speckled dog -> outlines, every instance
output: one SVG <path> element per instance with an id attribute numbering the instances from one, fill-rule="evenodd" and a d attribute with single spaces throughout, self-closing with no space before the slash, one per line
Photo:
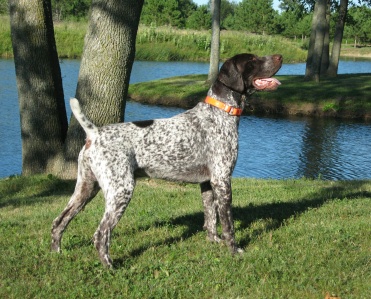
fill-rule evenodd
<path id="1" fill-rule="evenodd" d="M 94 243 L 102 263 L 112 268 L 112 261 L 109 255 L 110 234 L 123 214 L 131 199 L 135 184 L 135 177 L 138 172 L 153 177 L 185 182 L 200 183 L 204 210 L 204 228 L 207 232 L 209 240 L 216 242 L 225 241 L 233 253 L 243 251 L 236 246 L 231 208 L 232 197 L 231 186 L 231 176 L 237 159 L 238 145 L 238 129 L 239 119 L 245 104 L 245 98 L 257 90 L 275 90 L 280 83 L 271 77 L 278 71 L 282 64 L 282 55 L 260 57 L 250 54 L 239 54 L 226 61 L 221 68 L 216 81 L 209 90 L 205 101 L 198 104 L 192 109 L 171 118 L 109 125 L 98 128 L 85 117 L 80 108 L 79 102 L 73 98 L 70 103 L 73 113 L 87 134 L 86 143 L 79 154 L 78 165 L 78 176 L 75 190 L 65 209 L 54 221 L 52 227 L 52 250 L 59 252 L 63 232 L 70 221 L 97 193 L 100 187 L 103 192 L 106 202 L 104 215 L 94 235 Z M 222 226 L 222 238 L 217 235 L 217 213 Z"/>

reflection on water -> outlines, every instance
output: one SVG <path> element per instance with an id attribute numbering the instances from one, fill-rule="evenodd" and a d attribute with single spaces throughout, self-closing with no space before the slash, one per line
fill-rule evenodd
<path id="1" fill-rule="evenodd" d="M 371 144 L 371 127 L 360 123 L 342 122 L 336 121 L 308 119 L 303 137 L 303 147 L 301 151 L 300 162 L 300 168 L 303 176 L 312 178 L 321 177 L 328 179 L 370 178 L 371 170 L 370 152 Z"/>
<path id="2" fill-rule="evenodd" d="M 300 118 L 271 118 L 265 117 L 243 116 L 240 122 L 240 140 L 239 155 L 234 176 L 239 177 L 273 178 L 278 179 L 307 177 L 339 180 L 348 179 L 371 179 L 371 124 L 322 119 Z M 0 96 L 2 108 L 0 112 L 0 177 L 21 173 L 21 148 L 20 127 L 14 64 L 12 60 L 0 60 Z M 131 83 L 178 75 L 207 73 L 209 65 L 202 63 L 183 63 L 135 62 L 131 78 Z M 170 117 L 182 111 L 182 109 L 143 105 L 131 102 L 126 107 L 126 121 Z M 79 61 L 64 61 L 61 65 L 65 94 L 66 98 L 73 96 L 75 92 L 79 67 Z M 293 65 L 284 65 L 280 71 L 280 75 L 289 74 L 303 74 L 304 63 Z M 371 67 L 371 60 L 361 64 L 346 65 L 347 72 L 356 72 L 363 69 L 370 71 Z M 341 62 L 339 68 L 340 72 L 345 62 Z M 67 108 L 70 113 L 69 105 Z"/>

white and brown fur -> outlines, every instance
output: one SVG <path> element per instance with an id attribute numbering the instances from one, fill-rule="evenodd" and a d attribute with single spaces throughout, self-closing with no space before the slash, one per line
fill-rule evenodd
<path id="1" fill-rule="evenodd" d="M 109 253 L 109 248 L 111 233 L 123 214 L 131 199 L 135 185 L 136 173 L 140 172 L 152 177 L 200 184 L 204 209 L 204 226 L 209 240 L 216 242 L 224 241 L 234 253 L 243 251 L 236 246 L 231 206 L 232 201 L 231 176 L 237 160 L 239 116 L 233 116 L 220 109 L 205 103 L 201 102 L 192 109 L 171 118 L 109 125 L 98 128 L 84 116 L 77 99 L 71 99 L 71 109 L 86 133 L 86 143 L 79 154 L 77 183 L 73 194 L 65 209 L 52 223 L 52 250 L 60 252 L 62 235 L 67 225 L 80 210 L 102 189 L 105 200 L 105 213 L 94 235 L 94 243 L 102 263 L 109 267 L 113 266 Z M 250 54 L 239 54 L 226 61 L 221 68 L 217 79 L 208 91 L 208 95 L 218 100 L 235 107 L 244 108 L 245 98 L 258 89 L 272 90 L 277 87 L 275 83 L 265 83 L 257 87 L 256 79 L 272 77 L 282 65 L 282 55 L 260 57 Z M 221 239 L 217 233 L 217 214 L 223 227 Z"/>

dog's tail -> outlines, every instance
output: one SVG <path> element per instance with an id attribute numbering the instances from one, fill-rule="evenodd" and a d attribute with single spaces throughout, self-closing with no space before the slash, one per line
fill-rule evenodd
<path id="1" fill-rule="evenodd" d="M 76 98 L 71 98 L 70 101 L 71 110 L 78 121 L 86 133 L 88 139 L 93 139 L 98 133 L 98 127 L 96 126 L 89 120 L 87 118 L 82 111 L 79 102 Z"/>

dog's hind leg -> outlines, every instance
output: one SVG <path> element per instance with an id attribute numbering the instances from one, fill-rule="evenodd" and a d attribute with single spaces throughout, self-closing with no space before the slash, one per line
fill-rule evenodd
<path id="1" fill-rule="evenodd" d="M 102 264 L 108 267 L 112 268 L 112 261 L 109 254 L 109 250 L 111 233 L 119 221 L 130 201 L 134 190 L 135 182 L 133 175 L 131 174 L 123 178 L 117 178 L 107 186 L 102 187 L 105 194 L 105 198 L 106 202 L 104 215 L 94 235 L 94 244 L 98 252 Z"/>
<path id="2" fill-rule="evenodd" d="M 51 250 L 54 251 L 60 252 L 61 242 L 62 235 L 67 226 L 70 222 L 83 208 L 93 197 L 98 193 L 99 189 L 97 182 L 93 181 L 78 181 L 76 184 L 75 190 L 70 200 L 65 208 L 59 216 L 53 221 L 52 226 L 52 239 Z"/>
<path id="3" fill-rule="evenodd" d="M 215 202 L 212 188 L 209 181 L 200 184 L 201 188 L 202 199 L 204 208 L 204 224 L 203 229 L 207 231 L 207 237 L 209 241 L 216 242 L 220 242 L 221 240 L 217 233 L 217 207 Z"/>

